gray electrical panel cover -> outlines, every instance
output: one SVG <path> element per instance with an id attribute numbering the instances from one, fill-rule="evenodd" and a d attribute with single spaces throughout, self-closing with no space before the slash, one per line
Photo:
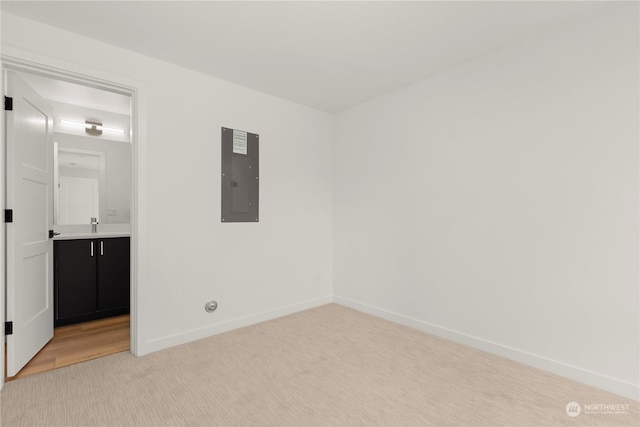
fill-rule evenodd
<path id="1" fill-rule="evenodd" d="M 258 222 L 259 218 L 259 135 L 223 127 L 221 132 L 222 166 L 221 218 L 222 222 Z"/>

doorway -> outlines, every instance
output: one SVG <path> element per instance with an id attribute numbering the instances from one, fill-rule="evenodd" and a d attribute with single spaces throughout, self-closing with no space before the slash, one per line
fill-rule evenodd
<path id="1" fill-rule="evenodd" d="M 134 204 L 136 164 L 135 160 L 136 126 L 135 118 L 136 89 L 83 76 L 3 58 L 3 85 L 6 94 L 8 72 L 16 73 L 43 98 L 53 105 L 52 131 L 56 149 L 52 159 L 55 163 L 55 182 L 50 189 L 57 193 L 52 208 L 55 224 L 52 231 L 60 234 L 56 239 L 70 235 L 74 238 L 91 231 L 90 217 L 95 219 L 102 234 L 89 236 L 104 238 L 129 236 L 131 243 L 135 238 L 135 208 Z M 68 365 L 70 360 L 78 362 L 120 351 L 131 350 L 135 355 L 135 299 L 131 297 L 130 314 L 122 314 L 122 307 L 103 315 L 66 320 L 50 334 L 55 337 L 35 356 L 50 355 L 53 347 L 59 361 L 48 365 L 54 368 Z M 12 315 L 21 307 L 10 307 L 13 301 L 9 291 L 11 275 L 7 274 L 4 289 L 4 303 L 5 322 L 12 322 Z M 130 264 L 128 297 L 135 295 L 135 252 L 129 243 L 126 255 Z M 84 353 L 63 357 L 65 344 L 73 351 L 72 347 L 83 347 Z M 3 377 L 7 378 L 7 352 L 11 350 L 11 337 L 5 335 L 5 369 Z M 11 181 L 4 176 L 4 206 L 10 209 L 7 184 Z M 6 224 L 2 239 L 6 242 L 7 228 L 13 224 Z M 9 273 L 11 266 L 3 265 L 3 271 Z M 51 298 L 46 304 L 55 305 L 55 298 Z M 43 371 L 42 364 L 35 372 Z M 61 203 L 60 191 L 65 198 Z M 40 363 L 34 359 L 32 365 Z M 8 160 L 5 154 L 3 163 Z M 8 174 L 11 168 L 5 167 Z"/>
<path id="2" fill-rule="evenodd" d="M 45 372 L 121 352 L 130 350 L 130 315 L 121 315 L 98 320 L 78 323 L 66 326 L 55 327 L 53 337 L 14 377 L 6 377 L 5 382 Z"/>

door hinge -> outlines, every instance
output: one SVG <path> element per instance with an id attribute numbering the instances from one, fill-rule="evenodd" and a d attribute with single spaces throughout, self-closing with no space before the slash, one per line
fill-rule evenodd
<path id="1" fill-rule="evenodd" d="M 13 109 L 13 99 L 14 98 L 5 96 L 4 109 L 7 111 L 12 111 Z"/>
<path id="2" fill-rule="evenodd" d="M 11 321 L 7 322 L 5 322 L 5 335 L 12 335 L 13 333 L 13 322 Z"/>
<path id="3" fill-rule="evenodd" d="M 12 209 L 5 209 L 4 212 L 4 222 L 7 223 L 12 223 L 13 221 L 13 213 Z"/>

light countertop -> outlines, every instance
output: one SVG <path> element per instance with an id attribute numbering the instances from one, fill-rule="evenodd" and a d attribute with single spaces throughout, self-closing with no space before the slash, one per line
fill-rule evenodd
<path id="1" fill-rule="evenodd" d="M 74 233 L 62 233 L 54 237 L 53 240 L 63 240 L 86 239 L 95 239 L 115 237 L 130 237 L 130 232 L 126 231 L 108 231 L 100 232 L 95 233 L 88 232 Z"/>

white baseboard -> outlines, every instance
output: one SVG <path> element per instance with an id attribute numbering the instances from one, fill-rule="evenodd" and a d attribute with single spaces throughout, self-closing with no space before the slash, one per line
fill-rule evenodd
<path id="1" fill-rule="evenodd" d="M 139 348 L 137 355 L 140 356 L 171 347 L 233 330 L 298 312 L 326 304 L 331 303 L 334 299 L 330 296 L 303 301 L 295 304 L 289 305 L 234 319 L 217 324 L 176 334 L 153 339 L 143 343 L 142 348 Z"/>
<path id="2" fill-rule="evenodd" d="M 640 400 L 640 386 L 624 381 L 547 358 L 466 334 L 393 312 L 345 298 L 334 296 L 333 301 L 338 304 L 397 323 L 462 344 L 549 372 L 588 385 L 628 398 L 638 401 Z"/>

